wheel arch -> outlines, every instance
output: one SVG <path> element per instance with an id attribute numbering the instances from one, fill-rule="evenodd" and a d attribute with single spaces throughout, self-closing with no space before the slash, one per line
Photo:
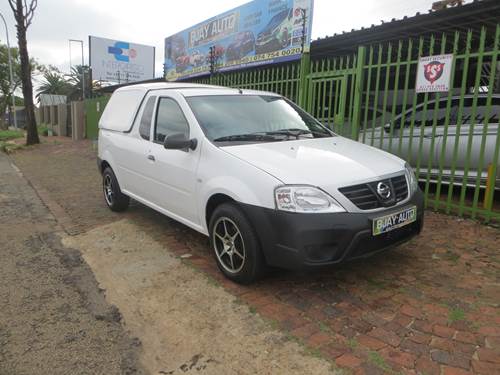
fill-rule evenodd
<path id="1" fill-rule="evenodd" d="M 102 173 L 103 175 L 105 169 L 108 167 L 112 169 L 113 169 L 108 161 L 104 160 L 100 160 L 99 163 L 98 168 L 99 166 L 99 170 L 102 176 Z"/>
<path id="2" fill-rule="evenodd" d="M 210 220 L 216 208 L 222 204 L 230 202 L 237 202 L 233 198 L 226 194 L 222 193 L 216 193 L 212 195 L 211 195 L 207 202 L 205 206 L 205 220 L 207 228 L 208 230 L 209 226 Z"/>

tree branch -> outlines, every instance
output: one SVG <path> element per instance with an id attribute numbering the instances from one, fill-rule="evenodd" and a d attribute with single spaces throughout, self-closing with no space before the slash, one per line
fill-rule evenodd
<path id="1" fill-rule="evenodd" d="M 28 7 L 26 0 L 24 0 L 24 10 L 25 22 L 25 26 L 27 29 L 30 25 L 32 21 L 34 14 L 34 12 L 37 6 L 37 0 L 31 0 Z"/>
<path id="2" fill-rule="evenodd" d="M 8 0 L 9 2 L 9 4 L 11 8 L 15 15 L 16 13 L 16 11 L 15 0 Z"/>

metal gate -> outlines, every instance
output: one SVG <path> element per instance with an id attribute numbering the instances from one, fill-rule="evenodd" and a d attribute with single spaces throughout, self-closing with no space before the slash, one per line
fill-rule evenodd
<path id="1" fill-rule="evenodd" d="M 325 125 L 339 134 L 344 136 L 351 137 L 353 130 L 353 116 L 354 90 L 356 70 L 357 56 L 352 57 L 340 58 L 330 60 L 316 61 L 312 63 L 310 71 L 307 77 L 308 91 L 307 99 L 305 107 L 308 112 L 312 114 Z"/>

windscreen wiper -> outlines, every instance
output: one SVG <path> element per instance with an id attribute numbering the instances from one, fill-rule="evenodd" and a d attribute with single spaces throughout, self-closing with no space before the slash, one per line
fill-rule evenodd
<path id="1" fill-rule="evenodd" d="M 251 133 L 249 134 L 231 135 L 217 138 L 212 141 L 217 142 L 221 142 L 242 141 L 275 141 L 279 140 L 274 136 L 270 134 L 255 133 Z"/>
<path id="2" fill-rule="evenodd" d="M 306 129 L 293 128 L 289 129 L 284 129 L 273 131 L 268 131 L 263 134 L 270 135 L 281 135 L 290 136 L 294 137 L 298 139 L 300 135 L 312 135 L 320 137 L 326 137 L 329 135 L 322 133 L 313 131 Z"/>

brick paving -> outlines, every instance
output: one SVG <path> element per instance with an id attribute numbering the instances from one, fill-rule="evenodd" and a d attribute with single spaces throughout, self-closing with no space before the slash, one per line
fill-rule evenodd
<path id="1" fill-rule="evenodd" d="M 360 374 L 398 373 L 413 374 L 500 374 L 500 230 L 473 222 L 431 212 L 426 212 L 425 227 L 421 236 L 398 248 L 366 260 L 341 265 L 310 273 L 301 273 L 276 270 L 256 285 L 245 287 L 230 283 L 221 276 L 212 257 L 205 237 L 137 203 L 125 214 L 114 214 L 106 208 L 101 196 L 99 175 L 96 169 L 95 152 L 88 141 L 72 142 L 64 138 L 49 138 L 43 145 L 14 154 L 12 158 L 28 179 L 60 213 L 65 229 L 71 234 L 126 217 L 136 222 L 166 244 L 178 255 L 192 254 L 190 258 L 184 260 L 209 276 L 256 311 L 314 352 L 330 360 L 347 373 Z"/>

